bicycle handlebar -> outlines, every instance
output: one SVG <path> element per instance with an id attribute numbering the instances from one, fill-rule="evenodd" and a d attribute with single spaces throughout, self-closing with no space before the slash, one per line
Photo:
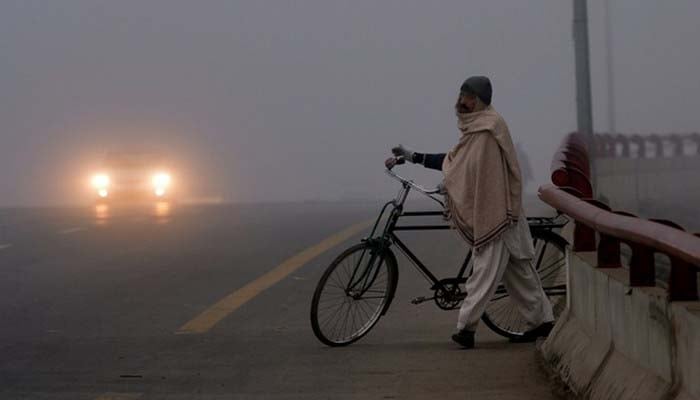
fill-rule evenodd
<path id="1" fill-rule="evenodd" d="M 396 180 L 402 183 L 403 186 L 412 188 L 425 195 L 425 196 L 438 203 L 444 208 L 446 204 L 441 200 L 433 195 L 442 194 L 440 189 L 436 188 L 431 190 L 417 184 L 413 181 L 405 178 L 399 175 L 392 171 L 388 164 L 385 172 L 391 177 Z M 393 165 L 397 165 L 405 163 L 404 157 L 396 157 L 396 163 Z"/>
<path id="2" fill-rule="evenodd" d="M 413 181 L 402 177 L 391 170 L 387 168 L 385 171 L 389 176 L 402 183 L 408 185 L 422 193 L 428 195 L 440 194 L 440 190 L 437 188 L 431 190 L 417 184 Z"/>

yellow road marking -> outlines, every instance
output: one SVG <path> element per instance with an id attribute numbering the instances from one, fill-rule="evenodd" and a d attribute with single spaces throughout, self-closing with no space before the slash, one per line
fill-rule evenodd
<path id="1" fill-rule="evenodd" d="M 108 392 L 110 393 L 105 393 L 96 398 L 95 400 L 135 400 L 141 398 L 142 393 L 116 393 Z"/>
<path id="2" fill-rule="evenodd" d="M 198 334 L 205 333 L 224 318 L 262 292 L 280 281 L 319 255 L 350 238 L 370 226 L 375 220 L 368 220 L 353 225 L 329 237 L 317 244 L 306 249 L 286 260 L 270 271 L 241 288 L 226 296 L 178 329 L 175 334 Z"/>

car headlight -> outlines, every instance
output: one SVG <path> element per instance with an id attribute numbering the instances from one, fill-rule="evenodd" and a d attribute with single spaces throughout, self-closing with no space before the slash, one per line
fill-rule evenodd
<path id="1" fill-rule="evenodd" d="M 109 185 L 110 183 L 110 179 L 108 175 L 104 174 L 97 174 L 92 177 L 91 182 L 93 187 L 97 189 L 102 189 L 102 190 L 106 189 Z"/>
<path id="2" fill-rule="evenodd" d="M 169 174 L 165 173 L 158 173 L 154 175 L 153 174 L 152 181 L 154 188 L 159 189 L 164 189 L 169 185 L 171 181 L 171 177 Z"/>

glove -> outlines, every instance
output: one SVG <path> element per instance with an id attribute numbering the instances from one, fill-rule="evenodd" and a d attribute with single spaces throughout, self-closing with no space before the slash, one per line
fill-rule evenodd
<path id="1" fill-rule="evenodd" d="M 401 144 L 397 147 L 392 148 L 392 152 L 395 157 L 402 157 L 407 161 L 408 161 L 412 163 L 415 161 L 413 161 L 414 151 L 411 150 L 403 147 Z"/>
<path id="2" fill-rule="evenodd" d="M 405 162 L 404 158 L 390 157 L 385 162 L 385 167 L 390 170 L 395 166 L 397 165 L 404 164 Z"/>

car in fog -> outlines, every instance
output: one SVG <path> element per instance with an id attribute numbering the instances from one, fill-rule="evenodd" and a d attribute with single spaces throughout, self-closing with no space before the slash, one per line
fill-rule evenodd
<path id="1" fill-rule="evenodd" d="M 110 152 L 104 155 L 100 168 L 92 175 L 90 183 L 96 199 L 101 201 L 150 200 L 171 200 L 174 194 L 172 173 L 167 162 L 162 156 L 150 153 L 128 152 Z"/>

